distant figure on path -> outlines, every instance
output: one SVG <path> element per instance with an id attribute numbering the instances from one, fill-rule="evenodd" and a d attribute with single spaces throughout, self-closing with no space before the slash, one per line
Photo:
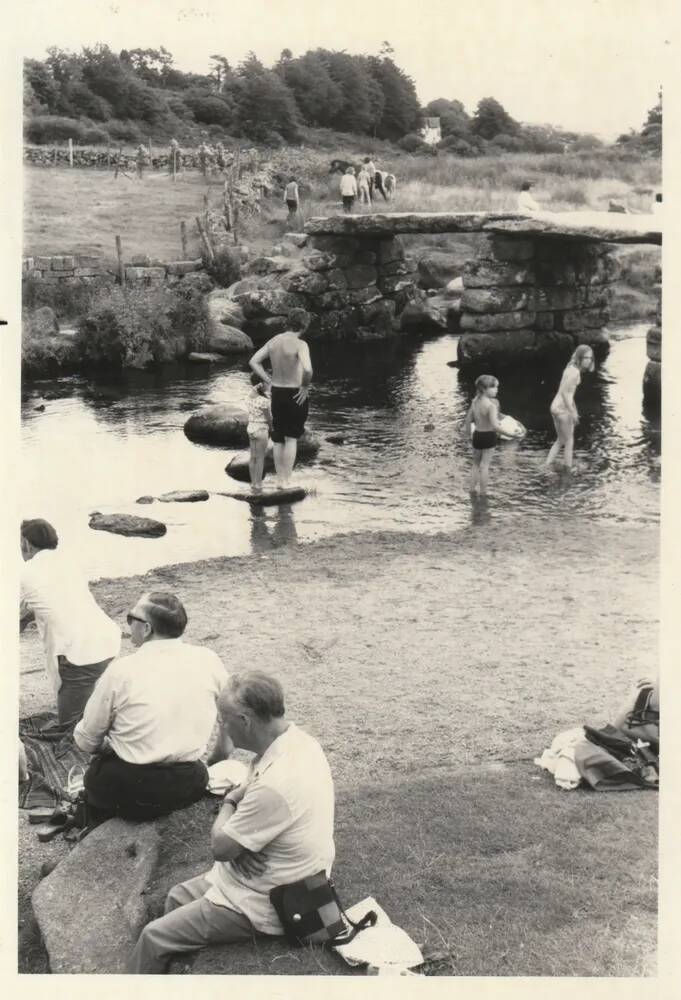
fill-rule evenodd
<path id="1" fill-rule="evenodd" d="M 251 383 L 252 387 L 248 402 L 248 418 L 247 431 L 249 439 L 250 451 L 249 468 L 251 484 L 254 492 L 261 492 L 265 458 L 270 435 L 272 431 L 272 421 L 270 403 L 267 393 L 267 387 L 259 375 L 254 372 L 251 376 Z"/>
<path id="2" fill-rule="evenodd" d="M 144 170 L 150 161 L 149 152 L 143 144 L 140 144 L 137 149 L 135 159 L 138 178 L 142 181 L 144 173 Z"/>
<path id="3" fill-rule="evenodd" d="M 250 366 L 265 384 L 271 386 L 271 402 L 273 452 L 278 488 L 288 489 L 297 453 L 297 440 L 302 436 L 307 418 L 309 387 L 313 373 L 308 345 L 301 338 L 304 322 L 303 318 L 294 309 L 289 318 L 290 330 L 275 336 L 256 352 L 250 360 Z M 266 358 L 270 361 L 272 372 L 271 377 L 262 366 Z"/>
<path id="4" fill-rule="evenodd" d="M 284 200 L 288 209 L 288 222 L 291 223 L 296 221 L 299 208 L 299 188 L 295 177 L 291 176 L 285 188 L 284 195 Z"/>
<path id="5" fill-rule="evenodd" d="M 371 205 L 371 179 L 369 174 L 364 165 L 360 170 L 357 176 L 357 185 L 360 204 L 366 204 Z"/>
<path id="6" fill-rule="evenodd" d="M 174 137 L 169 144 L 169 171 L 171 175 L 180 173 L 182 170 L 182 151 L 178 142 Z"/>
<path id="7" fill-rule="evenodd" d="M 517 197 L 517 208 L 519 212 L 532 214 L 541 210 L 541 206 L 535 200 L 530 193 L 531 182 L 525 181 L 521 185 L 521 189 Z"/>
<path id="8" fill-rule="evenodd" d="M 172 954 L 192 952 L 209 945 L 251 941 L 263 935 L 283 936 L 283 928 L 269 895 L 273 888 L 299 881 L 322 870 L 329 876 L 335 856 L 334 837 L 334 786 L 327 759 L 318 741 L 285 718 L 284 694 L 278 680 L 258 670 L 231 676 L 219 699 L 220 723 L 236 746 L 255 753 L 246 781 L 226 794 L 210 834 L 210 852 L 215 862 L 209 870 L 169 889 L 164 915 L 150 922 L 141 933 L 130 960 L 130 974 L 163 974 Z"/>
<path id="9" fill-rule="evenodd" d="M 355 176 L 355 171 L 353 167 L 348 167 L 342 176 L 340 182 L 340 189 L 343 205 L 343 212 L 350 213 L 358 193 L 357 182 Z"/>
<path id="10" fill-rule="evenodd" d="M 137 650 L 109 667 L 97 685 L 73 734 L 79 748 L 94 755 L 84 777 L 86 803 L 96 820 L 118 815 L 126 819 L 148 820 L 185 807 L 202 798 L 208 783 L 208 770 L 200 758 L 204 754 L 216 721 L 218 695 L 229 677 L 221 660 L 213 650 L 181 642 L 188 619 L 183 605 L 174 594 L 160 591 L 145 593 L 127 615 L 132 641 Z"/>
<path id="11" fill-rule="evenodd" d="M 577 347 L 563 373 L 558 391 L 551 404 L 550 411 L 557 434 L 557 439 L 552 446 L 547 457 L 546 466 L 549 467 L 558 457 L 561 448 L 564 448 L 564 461 L 566 469 L 571 469 L 573 463 L 574 431 L 579 418 L 574 399 L 576 389 L 580 383 L 582 371 L 594 371 L 594 357 L 592 347 L 582 344 Z"/>
<path id="12" fill-rule="evenodd" d="M 465 419 L 464 430 L 467 437 L 471 436 L 472 425 L 475 424 L 472 434 L 473 462 L 470 484 L 470 492 L 485 496 L 487 492 L 489 470 L 493 453 L 498 441 L 497 435 L 500 430 L 499 417 L 499 406 L 497 398 L 499 383 L 495 376 L 481 375 L 475 381 L 476 393 Z"/>
<path id="13" fill-rule="evenodd" d="M 20 533 L 21 554 L 24 561 L 20 578 L 20 631 L 34 618 L 45 649 L 47 672 L 55 693 L 57 708 L 57 725 L 48 730 L 56 736 L 68 733 L 79 720 L 97 681 L 113 658 L 119 654 L 121 633 L 119 628 L 96 603 L 89 589 L 88 580 L 58 547 L 58 536 L 53 526 L 42 518 L 22 521 Z"/>

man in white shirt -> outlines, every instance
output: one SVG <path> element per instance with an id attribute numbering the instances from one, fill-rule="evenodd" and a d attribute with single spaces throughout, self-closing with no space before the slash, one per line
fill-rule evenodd
<path id="1" fill-rule="evenodd" d="M 519 212 L 524 213 L 533 213 L 541 211 L 541 207 L 532 196 L 530 193 L 531 183 L 526 181 L 521 184 L 521 189 L 517 197 L 517 207 Z"/>
<path id="2" fill-rule="evenodd" d="M 256 753 L 245 783 L 228 792 L 212 829 L 211 846 L 215 863 L 209 872 L 173 887 L 167 896 L 164 915 L 144 927 L 132 956 L 129 971 L 135 973 L 162 973 L 172 953 L 195 951 L 205 945 L 250 940 L 260 934 L 280 936 L 284 933 L 268 893 L 276 886 L 290 884 L 322 870 L 330 873 L 335 854 L 333 835 L 334 809 L 333 779 L 320 743 L 285 719 L 283 690 L 277 681 L 263 672 L 251 671 L 231 676 L 219 699 L 220 722 L 236 745 Z"/>
<path id="3" fill-rule="evenodd" d="M 120 629 L 99 607 L 90 592 L 88 581 L 58 547 L 58 535 L 53 526 L 42 518 L 22 521 L 20 533 L 21 552 L 24 563 L 20 578 L 21 607 L 20 614 L 20 631 L 31 619 L 35 620 L 45 648 L 47 672 L 55 691 L 58 717 L 57 726 L 50 729 L 54 734 L 67 733 L 79 719 L 97 681 L 120 649 Z"/>
<path id="4" fill-rule="evenodd" d="M 127 618 L 136 652 L 113 663 L 97 685 L 73 734 L 78 747 L 95 755 L 84 777 L 87 804 L 95 820 L 114 815 L 144 821 L 196 802 L 205 792 L 208 778 L 206 765 L 201 761 L 216 721 L 218 696 L 229 675 L 215 652 L 180 641 L 188 620 L 183 605 L 175 595 L 163 592 L 144 593 Z"/>

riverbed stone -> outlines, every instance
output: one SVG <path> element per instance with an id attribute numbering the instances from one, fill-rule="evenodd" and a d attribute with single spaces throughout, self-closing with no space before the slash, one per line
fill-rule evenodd
<path id="1" fill-rule="evenodd" d="M 446 312 L 431 298 L 410 301 L 400 315 L 400 324 L 403 331 L 414 332 L 443 331 L 447 329 L 447 319 Z"/>
<path id="2" fill-rule="evenodd" d="M 246 408 L 238 404 L 226 402 L 206 407 L 192 414 L 184 424 L 184 434 L 191 442 L 219 445 L 230 447 L 243 447 L 248 445 L 248 437 L 246 430 L 248 415 Z"/>
<path id="3" fill-rule="evenodd" d="M 167 529 L 165 524 L 156 520 L 127 514 L 103 514 L 95 512 L 90 516 L 89 527 L 95 530 L 101 530 L 129 537 L 160 537 L 166 534 Z"/>
<path id="4" fill-rule="evenodd" d="M 468 331 L 478 331 L 482 332 L 498 330 L 509 330 L 533 327 L 535 323 L 536 315 L 535 311 L 519 310 L 518 311 L 498 313 L 465 313 L 460 318 L 460 329 Z"/>
<path id="5" fill-rule="evenodd" d="M 225 468 L 225 472 L 232 478 L 241 482 L 250 482 L 249 459 L 249 454 L 241 454 L 233 457 Z M 297 460 L 305 461 L 314 458 L 318 453 L 320 446 L 319 440 L 306 429 L 298 440 L 297 449 Z M 265 473 L 275 472 L 272 441 L 269 442 L 266 454 L 264 469 Z"/>
<path id="6" fill-rule="evenodd" d="M 39 883 L 32 896 L 32 905 L 49 958 L 50 973 L 54 974 L 125 973 L 130 955 L 142 928 L 149 919 L 145 890 L 159 859 L 160 838 L 156 823 L 135 823 L 116 818 L 99 825 L 60 862 L 56 868 Z"/>
<path id="7" fill-rule="evenodd" d="M 533 308 L 535 300 L 533 287 L 527 286 L 516 288 L 488 288 L 482 289 L 466 288 L 463 293 L 461 301 L 462 313 L 471 312 L 481 313 L 508 312 Z"/>
<path id="8" fill-rule="evenodd" d="M 419 283 L 422 288 L 442 288 L 451 280 L 461 273 L 460 255 L 442 250 L 434 250 L 422 253 L 418 261 L 418 266 Z"/>
<path id="9" fill-rule="evenodd" d="M 206 340 L 206 346 L 210 352 L 225 356 L 247 352 L 251 352 L 254 348 L 253 340 L 247 333 L 235 327 L 221 323 L 210 323 Z"/>
<path id="10" fill-rule="evenodd" d="M 327 279 L 320 273 L 315 272 L 311 272 L 304 268 L 299 268 L 284 276 L 281 281 L 281 285 L 286 291 L 314 295 L 320 295 L 327 289 L 328 285 Z"/>
<path id="11" fill-rule="evenodd" d="M 224 359 L 221 354 L 209 352 L 191 352 L 186 356 L 186 360 L 191 363 L 203 364 L 210 363 L 220 362 Z"/>
<path id="12" fill-rule="evenodd" d="M 155 499 L 152 495 L 144 495 L 137 498 L 136 503 L 144 505 L 153 503 Z"/>
<path id="13" fill-rule="evenodd" d="M 197 502 L 208 501 L 210 494 L 205 490 L 195 490 L 187 491 L 178 490 L 165 493 L 156 498 L 163 503 L 178 502 Z"/>

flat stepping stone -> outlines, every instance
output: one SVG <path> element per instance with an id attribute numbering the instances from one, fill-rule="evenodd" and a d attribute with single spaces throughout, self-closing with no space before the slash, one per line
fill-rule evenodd
<path id="1" fill-rule="evenodd" d="M 95 512 L 90 516 L 89 527 L 95 530 L 101 530 L 129 537 L 160 537 L 166 534 L 167 529 L 165 524 L 154 519 L 125 514 L 103 514 Z"/>
<path id="2" fill-rule="evenodd" d="M 254 506 L 269 506 L 287 503 L 297 502 L 303 499 L 307 496 L 307 490 L 301 487 L 282 490 L 275 490 L 259 493 L 221 493 L 220 495 L 246 502 Z"/>
<path id="3" fill-rule="evenodd" d="M 196 490 L 194 491 L 172 491 L 165 493 L 158 497 L 158 500 L 162 502 L 192 502 L 207 501 L 209 498 L 209 493 L 204 490 Z"/>

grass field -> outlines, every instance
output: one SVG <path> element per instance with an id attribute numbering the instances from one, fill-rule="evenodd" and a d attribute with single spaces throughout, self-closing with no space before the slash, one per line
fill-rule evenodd
<path id="1" fill-rule="evenodd" d="M 186 221 L 192 240 L 192 254 L 201 252 L 194 220 L 204 209 L 204 195 L 213 206 L 222 204 L 222 181 L 216 176 L 207 183 L 197 170 L 184 172 L 174 184 L 165 172 L 148 172 L 142 181 L 99 170 L 26 167 L 24 246 L 26 254 L 37 255 L 73 251 L 115 258 L 115 235 L 121 235 L 125 254 L 143 253 L 169 260 L 180 254 L 180 221 Z M 661 177 L 657 160 L 630 161 L 614 155 L 575 155 L 571 156 L 514 154 L 465 160 L 451 156 L 425 157 L 396 152 L 378 165 L 394 171 L 398 178 L 397 197 L 388 207 L 381 201 L 374 204 L 374 210 L 411 211 L 511 210 L 522 179 L 533 180 L 535 199 L 550 210 L 605 209 L 612 198 L 627 204 L 631 211 L 647 211 Z M 272 152 L 271 164 L 280 174 L 293 174 L 301 180 L 301 219 L 339 212 L 338 175 L 329 175 L 329 151 L 291 148 Z M 263 204 L 261 216 L 243 221 L 242 242 L 259 247 L 272 243 L 283 230 L 285 211 L 279 191 Z M 351 146 L 334 152 L 339 157 L 357 161 L 361 155 Z"/>

